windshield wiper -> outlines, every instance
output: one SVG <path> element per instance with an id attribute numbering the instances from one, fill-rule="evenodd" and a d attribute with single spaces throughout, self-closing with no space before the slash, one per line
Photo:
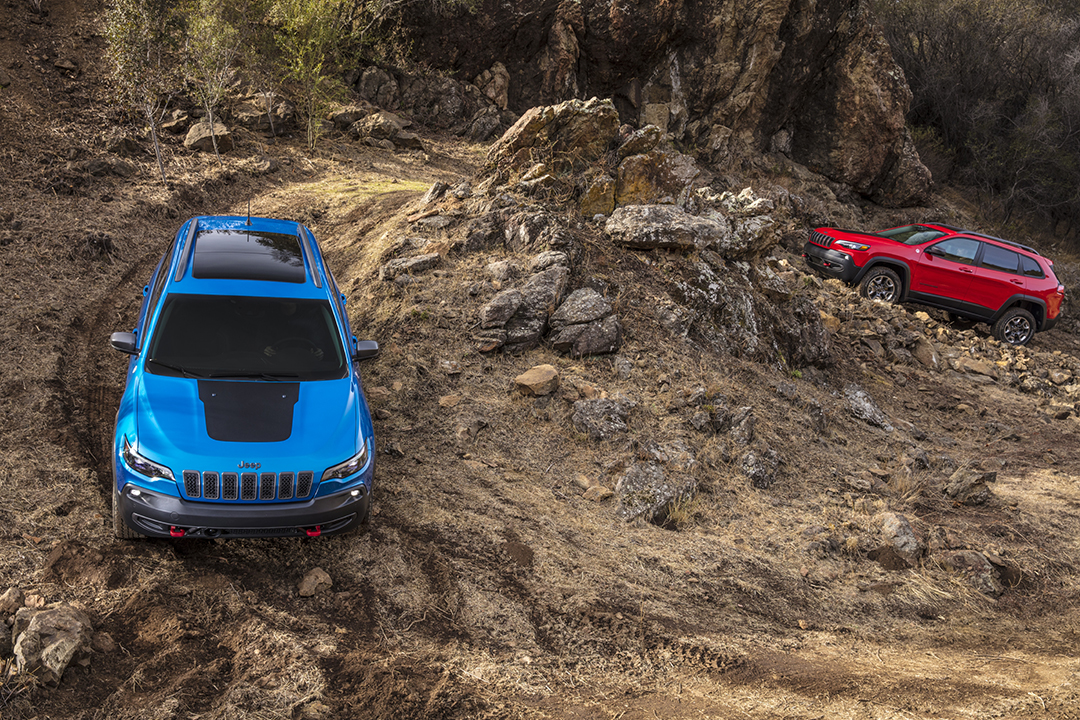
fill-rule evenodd
<path id="1" fill-rule="evenodd" d="M 199 373 L 194 372 L 184 367 L 154 358 L 149 358 L 147 362 L 178 373 L 185 377 L 192 378 L 200 378 L 205 376 Z"/>

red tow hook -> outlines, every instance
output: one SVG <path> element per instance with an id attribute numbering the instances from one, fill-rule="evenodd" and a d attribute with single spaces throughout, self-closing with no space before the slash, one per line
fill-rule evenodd
<path id="1" fill-rule="evenodd" d="M 186 530 L 182 528 L 174 526 L 170 526 L 170 536 L 174 538 L 181 538 L 185 536 Z"/>
<path id="2" fill-rule="evenodd" d="M 314 528 L 304 529 L 308 537 L 319 537 L 321 534 L 321 526 L 316 525 Z"/>

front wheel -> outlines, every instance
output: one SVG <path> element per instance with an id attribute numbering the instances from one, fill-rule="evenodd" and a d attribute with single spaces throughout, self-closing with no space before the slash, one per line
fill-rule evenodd
<path id="1" fill-rule="evenodd" d="M 901 297 L 902 283 L 898 273 L 887 267 L 876 267 L 867 272 L 860 284 L 860 293 L 863 297 L 873 300 L 878 300 L 888 303 L 897 303 Z"/>
<path id="2" fill-rule="evenodd" d="M 993 324 L 992 331 L 994 337 L 999 341 L 1018 346 L 1025 345 L 1033 337 L 1036 325 L 1034 316 L 1028 311 L 1019 307 L 1015 307 L 1008 310 Z"/>

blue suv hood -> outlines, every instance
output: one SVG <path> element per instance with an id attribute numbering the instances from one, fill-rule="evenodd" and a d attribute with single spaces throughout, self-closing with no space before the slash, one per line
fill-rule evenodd
<path id="1" fill-rule="evenodd" d="M 264 471 L 313 470 L 318 478 L 324 468 L 353 456 L 358 448 L 358 390 L 351 377 L 339 380 L 298 382 L 213 381 L 155 375 L 143 373 L 136 391 L 136 421 L 141 452 L 172 469 L 177 478 L 183 469 L 228 471 L 241 463 L 258 463 Z M 175 466 L 180 457 L 185 467 Z"/>

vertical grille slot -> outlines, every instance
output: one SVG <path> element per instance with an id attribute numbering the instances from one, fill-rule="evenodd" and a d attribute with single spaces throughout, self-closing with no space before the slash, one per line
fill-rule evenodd
<path id="1" fill-rule="evenodd" d="M 209 500 L 216 500 L 219 496 L 219 474 L 216 472 L 203 472 L 203 497 Z"/>
<path id="2" fill-rule="evenodd" d="M 275 499 L 276 493 L 276 474 L 267 472 L 260 475 L 260 479 L 259 500 L 271 500 Z"/>
<path id="3" fill-rule="evenodd" d="M 297 478 L 296 497 L 299 498 L 306 497 L 312 492 L 313 476 L 313 472 L 309 471 L 303 471 L 298 474 Z"/>
<path id="4" fill-rule="evenodd" d="M 258 488 L 258 477 L 256 473 L 241 473 L 241 487 L 240 500 L 252 500 L 256 499 Z"/>
<path id="5" fill-rule="evenodd" d="M 189 471 L 185 470 L 182 474 L 184 483 L 184 490 L 186 495 L 190 498 L 198 498 L 202 496 L 200 484 L 200 473 L 196 471 Z"/>
<path id="6" fill-rule="evenodd" d="M 292 499 L 294 494 L 294 473 L 290 472 L 282 472 L 279 477 L 279 492 L 278 497 L 282 500 Z"/>
<path id="7" fill-rule="evenodd" d="M 234 500 L 238 499 L 238 477 L 237 473 L 222 473 L 222 499 L 227 500 Z"/>

